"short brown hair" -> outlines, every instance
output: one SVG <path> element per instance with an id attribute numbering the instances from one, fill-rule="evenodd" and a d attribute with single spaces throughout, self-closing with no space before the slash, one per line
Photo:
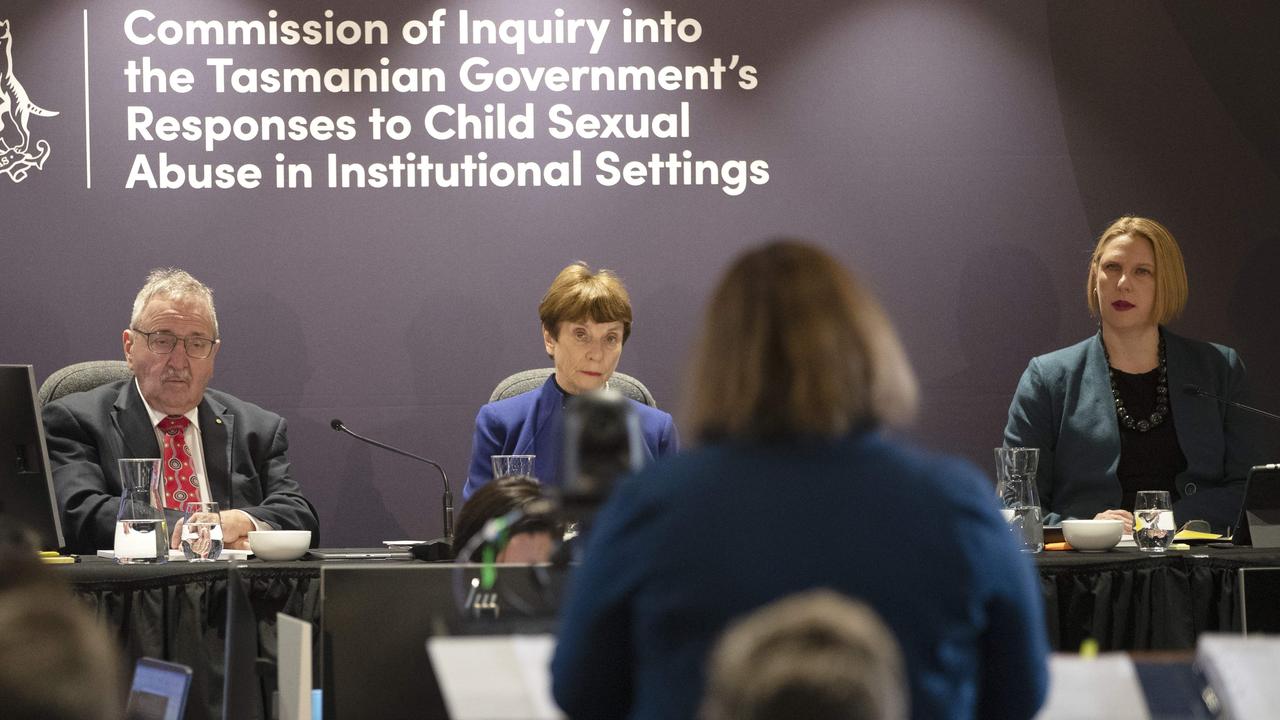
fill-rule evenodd
<path id="1" fill-rule="evenodd" d="M 909 699 L 902 656 L 894 636 L 870 607 L 829 590 L 815 590 L 781 599 L 758 610 L 731 625 L 711 653 L 707 687 L 701 711 L 701 720 L 762 720 L 778 718 L 826 718 L 836 720 L 897 720 L 909 717 Z"/>
<path id="2" fill-rule="evenodd" d="M 838 436 L 860 427 L 904 423 L 914 414 L 917 393 L 914 376 L 893 327 L 877 303 L 836 260 L 818 247 L 798 241 L 778 240 L 745 253 L 734 262 L 718 286 L 708 307 L 686 394 L 695 437 L 704 442 L 737 437 L 760 438 L 803 435 Z"/>
<path id="3" fill-rule="evenodd" d="M 1170 231 L 1157 221 L 1139 216 L 1123 216 L 1112 223 L 1100 236 L 1091 257 L 1086 286 L 1087 302 L 1091 315 L 1097 317 L 1100 313 L 1096 291 L 1096 282 L 1100 258 L 1111 241 L 1123 235 L 1130 235 L 1144 238 L 1152 245 L 1155 262 L 1155 305 L 1153 313 L 1157 323 L 1163 325 L 1177 319 L 1184 309 L 1188 295 L 1188 284 L 1184 260 L 1178 244 Z"/>
<path id="4" fill-rule="evenodd" d="M 489 521 L 506 515 L 515 510 L 523 510 L 526 514 L 507 528 L 508 538 L 523 533 L 546 532 L 555 538 L 564 531 L 549 512 L 550 506 L 546 504 L 542 488 L 538 481 L 526 475 L 513 475 L 493 479 L 478 490 L 463 506 L 458 518 L 452 547 L 456 560 L 463 562 L 480 560 L 482 545 L 478 545 L 468 558 L 457 558 L 458 554 L 463 551 L 475 536 L 482 532 Z"/>
<path id="5" fill-rule="evenodd" d="M 597 323 L 622 321 L 623 325 L 623 343 L 630 337 L 632 319 L 632 311 L 629 296 L 621 279 L 612 271 L 605 269 L 594 271 L 584 262 L 578 261 L 563 268 L 550 285 L 539 306 L 539 314 L 543 328 L 554 338 L 558 337 L 560 323 L 589 319 Z"/>

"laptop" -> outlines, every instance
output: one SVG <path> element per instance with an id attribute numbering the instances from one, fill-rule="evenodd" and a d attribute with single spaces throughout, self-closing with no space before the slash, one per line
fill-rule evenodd
<path id="1" fill-rule="evenodd" d="M 1280 547 L 1280 464 L 1253 466 L 1248 475 L 1238 521 L 1232 539 L 1234 545 L 1258 547 Z"/>
<path id="2" fill-rule="evenodd" d="M 183 717 L 193 671 L 187 666 L 144 657 L 137 661 L 126 709 L 126 720 L 179 720 Z"/>

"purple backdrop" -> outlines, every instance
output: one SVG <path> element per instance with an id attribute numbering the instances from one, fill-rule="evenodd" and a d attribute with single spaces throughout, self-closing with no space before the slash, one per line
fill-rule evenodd
<path id="1" fill-rule="evenodd" d="M 47 165 L 18 183 L 0 174 L 0 267 L 4 268 L 0 361 L 34 363 L 40 379 L 67 363 L 120 356 L 119 335 L 146 269 L 164 264 L 185 267 L 215 288 L 224 340 L 213 385 L 287 416 L 296 475 L 321 512 L 325 545 L 354 545 L 439 534 L 437 481 L 429 470 L 334 435 L 328 419 L 442 461 L 459 489 L 465 476 L 474 414 L 499 378 L 545 364 L 535 306 L 554 272 L 574 258 L 619 270 L 631 289 L 637 320 L 619 369 L 644 379 L 664 408 L 677 410 L 685 362 L 710 285 L 739 249 L 776 234 L 810 237 L 832 249 L 874 287 L 899 326 L 926 391 L 917 438 L 987 465 L 1016 382 L 1029 357 L 1078 340 L 1094 330 L 1082 299 L 1086 262 L 1097 232 L 1125 211 L 1155 216 L 1175 231 L 1190 264 L 1191 300 L 1178 332 L 1236 346 L 1249 364 L 1262 406 L 1279 408 L 1280 339 L 1270 273 L 1280 258 L 1280 102 L 1273 90 L 1280 65 L 1280 10 L 1266 3 L 1150 2 L 715 2 L 629 3 L 635 14 L 697 18 L 704 31 L 697 43 L 606 47 L 594 57 L 579 46 L 510 49 L 425 46 L 218 47 L 129 43 L 122 28 L 128 12 L 147 7 L 160 19 L 264 19 L 271 8 L 286 17 L 382 18 L 392 27 L 442 8 L 498 18 L 620 17 L 625 3 L 586 0 L 420 4 L 245 2 L 93 2 L 87 17 L 92 188 L 86 188 L 83 3 L 0 3 L 13 33 L 13 68 L 32 101 L 61 115 L 30 118 L 29 130 L 52 147 Z M 715 186 L 425 189 L 274 189 L 269 182 L 273 154 L 321 166 L 326 152 L 369 163 L 406 151 L 452 159 L 478 151 L 513 159 L 553 160 L 573 149 L 638 157 L 689 149 L 697 159 L 765 159 L 771 178 L 732 197 Z M 497 65 L 704 64 L 734 55 L 758 68 L 759 87 L 715 92 L 463 92 L 454 85 L 441 94 L 242 94 L 213 92 L 204 58 L 232 56 L 238 66 L 409 66 L 457 67 L 464 57 L 481 54 Z M 571 104 L 579 112 L 663 112 L 690 101 L 689 139 L 432 140 L 418 133 L 403 142 L 371 142 L 363 131 L 370 106 L 419 119 L 427 106 L 443 103 Z M 211 154 L 192 142 L 128 142 L 126 108 L 132 104 L 173 115 L 353 115 L 362 135 L 351 142 L 225 142 Z M 269 181 L 255 190 L 125 189 L 134 156 L 161 152 L 180 162 L 258 162 Z M 196 70 L 197 86 L 190 94 L 129 94 L 122 68 L 145 55 L 159 65 Z"/>

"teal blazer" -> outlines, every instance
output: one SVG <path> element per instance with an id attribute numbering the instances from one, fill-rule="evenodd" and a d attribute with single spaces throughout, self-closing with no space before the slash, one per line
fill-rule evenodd
<path id="1" fill-rule="evenodd" d="M 1032 359 L 1023 374 L 1010 407 L 1004 438 L 1005 445 L 1040 448 L 1037 483 L 1048 524 L 1064 518 L 1091 518 L 1102 510 L 1120 507 L 1121 489 L 1116 473 L 1120 452 L 1120 434 L 1100 333 L 1077 344 Z M 1236 525 L 1245 479 L 1251 466 L 1263 462 L 1261 419 L 1208 398 L 1187 395 L 1183 389 L 1189 383 L 1217 396 L 1248 404 L 1245 366 L 1233 348 L 1184 338 L 1161 327 L 1165 345 L 1171 409 L 1176 434 L 1188 467 L 1174 479 L 1179 496 L 1173 509 L 1179 523 L 1202 518 L 1218 529 Z"/>

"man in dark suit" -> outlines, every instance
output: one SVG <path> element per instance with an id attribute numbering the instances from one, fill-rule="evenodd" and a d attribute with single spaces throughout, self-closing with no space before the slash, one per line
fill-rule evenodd
<path id="1" fill-rule="evenodd" d="M 198 500 L 218 502 L 226 548 L 247 548 L 248 531 L 274 529 L 312 530 L 314 543 L 319 528 L 315 510 L 291 475 L 285 422 L 282 417 L 222 392 L 207 389 L 220 343 L 211 290 L 183 270 L 153 270 L 134 302 L 130 325 L 122 334 L 123 349 L 134 378 L 65 397 L 46 406 L 43 413 L 53 474 L 69 550 L 85 554 L 112 547 L 122 487 L 117 462 L 120 458 L 165 458 L 166 466 L 164 501 L 175 548 L 183 503 Z"/>

